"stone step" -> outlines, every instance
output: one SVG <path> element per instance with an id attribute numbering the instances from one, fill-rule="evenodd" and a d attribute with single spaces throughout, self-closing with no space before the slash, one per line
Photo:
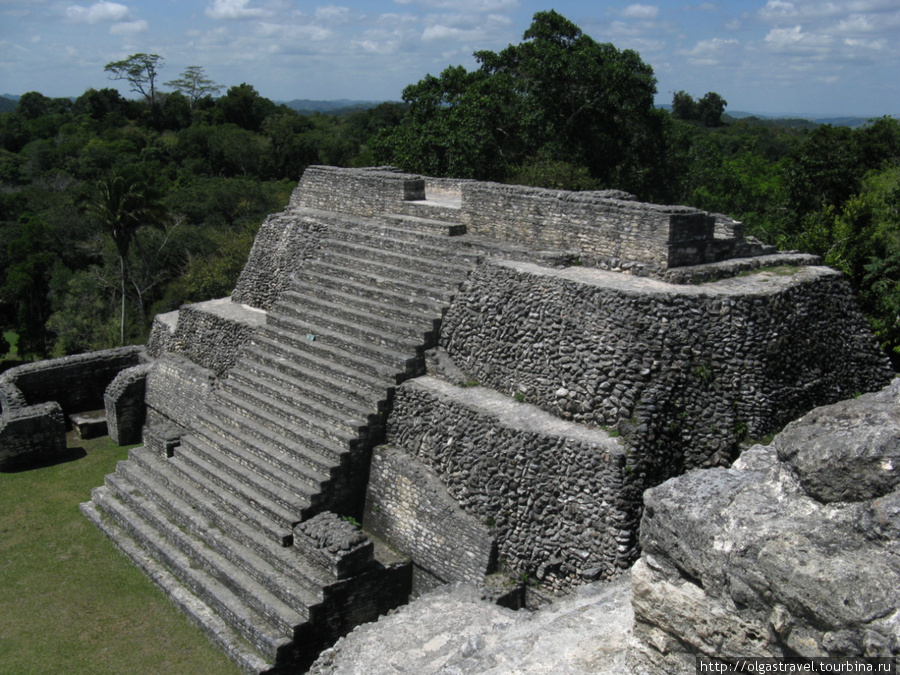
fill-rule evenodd
<path id="1" fill-rule="evenodd" d="M 315 316 L 311 313 L 302 318 L 280 313 L 270 313 L 267 325 L 279 328 L 295 336 L 291 344 L 305 344 L 311 336 L 318 342 L 336 346 L 360 355 L 366 358 L 381 361 L 388 365 L 403 364 L 403 369 L 410 358 L 421 357 L 425 348 L 423 344 L 412 339 L 393 336 L 389 334 L 380 334 L 335 318 Z"/>
<path id="2" fill-rule="evenodd" d="M 232 484 L 239 481 L 243 487 L 250 487 L 258 493 L 291 514 L 295 514 L 302 520 L 303 513 L 314 505 L 314 499 L 319 491 L 303 482 L 288 483 L 280 478 L 277 480 L 269 475 L 258 472 L 260 461 L 251 453 L 241 456 L 241 448 L 232 445 L 220 447 L 198 428 L 198 432 L 192 435 L 190 441 L 193 452 L 208 463 L 215 466 L 219 472 L 230 476 Z M 199 426 L 203 426 L 208 418 L 198 419 Z"/>
<path id="3" fill-rule="evenodd" d="M 457 269 L 463 267 L 443 268 L 440 260 L 427 257 L 404 256 L 405 259 L 394 259 L 390 256 L 399 256 L 367 247 L 345 250 L 336 250 L 335 242 L 328 241 L 323 244 L 317 255 L 317 261 L 342 269 L 353 269 L 419 286 L 434 288 L 450 288 L 450 280 L 454 279 L 465 280 L 466 273 Z M 409 260 L 419 260 L 415 266 L 409 264 Z"/>
<path id="4" fill-rule="evenodd" d="M 336 366 L 341 367 L 341 372 L 356 371 L 370 378 L 377 378 L 389 385 L 398 383 L 419 372 L 421 364 L 418 359 L 410 359 L 404 364 L 387 365 L 381 362 L 368 359 L 349 351 L 318 341 L 305 341 L 301 347 L 296 346 L 296 336 L 274 326 L 264 326 L 254 339 L 259 348 L 290 359 L 296 359 L 324 372 L 337 372 Z"/>
<path id="5" fill-rule="evenodd" d="M 243 416 L 236 415 L 227 420 L 209 417 L 204 417 L 201 424 L 196 425 L 196 432 L 202 435 L 214 445 L 223 440 L 235 447 L 231 452 L 241 449 L 247 454 L 264 455 L 267 462 L 275 463 L 286 476 L 286 480 L 302 481 L 318 492 L 332 477 L 348 449 L 327 439 L 306 434 L 302 437 L 286 434 L 275 427 L 268 427 L 261 433 L 253 433 Z"/>
<path id="6" fill-rule="evenodd" d="M 444 237 L 452 237 L 461 235 L 466 233 L 466 226 L 458 222 L 432 218 L 425 216 L 397 213 L 389 213 L 380 215 L 379 220 L 388 225 L 418 232 L 428 233 Z M 457 216 L 460 211 L 456 210 Z"/>
<path id="7" fill-rule="evenodd" d="M 359 241 L 365 239 L 372 242 L 383 242 L 382 247 L 389 247 L 391 242 L 404 242 L 407 249 L 418 244 L 437 250 L 453 252 L 453 237 L 449 234 L 451 225 L 455 225 L 455 230 L 459 231 L 459 223 L 450 223 L 425 219 L 407 219 L 402 214 L 396 217 L 362 218 L 345 217 L 333 218 L 323 217 L 323 221 L 327 226 L 324 236 Z M 429 226 L 436 223 L 435 227 Z"/>
<path id="8" fill-rule="evenodd" d="M 330 236 L 328 231 L 320 240 L 321 253 L 327 252 L 354 258 L 381 261 L 394 267 L 419 270 L 433 274 L 440 274 L 449 278 L 464 277 L 472 267 L 464 257 L 462 262 L 457 262 L 452 248 L 449 256 L 447 247 L 426 249 L 417 255 L 405 247 L 393 248 L 384 248 L 385 239 L 373 241 L 369 240 L 355 241 Z"/>
<path id="9" fill-rule="evenodd" d="M 317 374 L 319 386 L 327 386 L 327 380 L 341 383 L 365 395 L 379 387 L 389 390 L 397 381 L 391 370 L 378 364 L 381 370 L 376 374 L 361 369 L 360 365 L 354 362 L 339 363 L 318 358 L 318 353 L 306 350 L 298 350 L 271 339 L 260 333 L 254 338 L 255 344 L 247 346 L 244 351 L 245 358 L 264 364 L 288 377 L 303 377 L 308 373 L 315 378 Z"/>
<path id="10" fill-rule="evenodd" d="M 348 450 L 354 449 L 358 444 L 362 435 L 369 430 L 367 425 L 353 426 L 346 424 L 339 425 L 327 417 L 321 417 L 312 413 L 296 414 L 290 417 L 261 403 L 265 396 L 258 394 L 251 398 L 247 396 L 236 396 L 225 390 L 218 391 L 219 403 L 211 406 L 209 416 L 204 416 L 203 420 L 212 419 L 244 429 L 248 433 L 261 439 L 267 438 L 265 431 L 273 429 L 292 440 L 294 444 L 302 447 L 305 436 L 309 434 L 326 439 L 335 447 Z"/>
<path id="11" fill-rule="evenodd" d="M 162 590 L 174 604 L 235 662 L 242 671 L 249 673 L 269 672 L 273 664 L 265 659 L 254 649 L 218 615 L 212 611 L 194 595 L 158 561 L 139 545 L 110 518 L 103 514 L 91 500 L 78 505 L 82 514 L 110 539 L 118 549 L 146 574 L 148 578 Z"/>
<path id="12" fill-rule="evenodd" d="M 182 437 L 182 443 L 176 450 L 175 457 L 201 475 L 201 480 L 222 490 L 231 492 L 237 503 L 243 502 L 245 505 L 274 520 L 279 527 L 290 529 L 304 519 L 304 513 L 310 510 L 312 506 L 308 501 L 304 502 L 299 495 L 290 495 L 281 500 L 273 498 L 269 490 L 261 490 L 256 480 L 237 464 L 224 458 L 203 439 L 193 434 Z"/>
<path id="13" fill-rule="evenodd" d="M 382 316 L 392 316 L 391 308 L 399 308 L 409 314 L 419 315 L 425 318 L 441 318 L 450 301 L 449 298 L 439 301 L 394 292 L 358 283 L 338 277 L 327 277 L 309 268 L 305 268 L 294 276 L 287 291 L 282 296 L 286 302 L 292 302 L 294 295 L 310 296 L 338 304 L 344 304 L 358 310 Z"/>
<path id="14" fill-rule="evenodd" d="M 289 361 L 284 356 L 273 356 L 255 347 L 244 351 L 229 376 L 238 379 L 250 373 L 263 380 L 275 383 L 284 391 L 298 390 L 318 398 L 322 403 L 331 401 L 333 397 L 345 398 L 353 401 L 355 405 L 383 412 L 386 408 L 388 395 L 383 383 L 376 380 L 362 382 L 350 379 L 351 376 L 337 373 L 333 370 L 326 372 L 310 369 Z M 352 374 L 361 377 L 359 373 Z"/>
<path id="15" fill-rule="evenodd" d="M 337 240 L 353 244 L 406 254 L 455 265 L 474 266 L 480 263 L 485 257 L 485 253 L 471 248 L 467 237 L 450 237 L 419 233 L 411 233 L 403 229 L 373 223 L 364 228 L 347 228 L 340 225 L 329 227 L 323 238 L 330 242 Z"/>
<path id="16" fill-rule="evenodd" d="M 113 520 L 117 526 L 151 556 L 162 564 L 193 594 L 223 619 L 268 660 L 274 662 L 279 650 L 288 647 L 292 636 L 276 629 L 262 616 L 250 608 L 226 586 L 198 567 L 193 560 L 174 547 L 158 532 L 145 522 L 127 505 L 111 496 L 107 487 L 103 486 L 92 490 L 92 500 L 100 512 Z"/>
<path id="17" fill-rule="evenodd" d="M 331 480 L 331 471 L 336 467 L 320 455 L 311 451 L 305 462 L 299 460 L 304 453 L 298 450 L 287 450 L 269 441 L 268 432 L 261 438 L 245 433 L 241 427 L 218 424 L 208 424 L 205 417 L 203 423 L 196 425 L 193 432 L 204 439 L 208 444 L 261 477 L 273 483 L 289 493 L 298 492 L 307 496 L 311 504 L 315 502 L 314 496 L 323 490 L 324 486 Z"/>
<path id="18" fill-rule="evenodd" d="M 261 373 L 242 364 L 230 371 L 226 380 L 221 383 L 224 389 L 235 383 L 276 400 L 283 406 L 287 406 L 291 409 L 302 409 L 303 404 L 297 405 L 296 401 L 308 401 L 319 406 L 325 406 L 343 418 L 359 420 L 363 425 L 378 424 L 380 420 L 377 402 L 370 400 L 363 403 L 334 389 L 327 390 L 307 381 L 289 381 L 278 371 L 269 371 L 271 377 L 266 373 Z"/>
<path id="19" fill-rule="evenodd" d="M 234 379 L 226 379 L 221 382 L 218 393 L 241 398 L 271 412 L 276 418 L 304 427 L 312 420 L 314 426 L 319 426 L 319 421 L 327 427 L 333 427 L 339 431 L 338 439 L 347 438 L 351 441 L 366 430 L 371 422 L 369 411 L 362 410 L 350 402 L 337 399 L 324 403 L 309 395 L 297 392 L 293 398 L 274 395 L 267 391 L 249 386 Z M 345 436 L 344 431 L 349 432 L 349 436 Z"/>
<path id="20" fill-rule="evenodd" d="M 181 457 L 177 456 L 164 460 L 144 447 L 130 451 L 129 455 L 132 460 L 165 477 L 170 488 L 185 499 L 197 504 L 202 504 L 211 506 L 224 515 L 228 515 L 244 522 L 261 536 L 283 547 L 291 545 L 293 538 L 292 526 L 287 525 L 272 517 L 270 513 L 254 508 L 248 509 L 244 498 L 237 496 L 230 491 L 221 488 L 217 483 L 211 482 L 207 476 Z M 165 473 L 159 469 L 159 462 L 164 463 Z"/>
<path id="21" fill-rule="evenodd" d="M 459 220 L 460 212 L 460 206 L 450 206 L 434 204 L 432 201 L 425 201 L 418 200 L 404 202 L 401 209 L 404 215 L 415 216 L 432 220 L 444 221 L 450 223 L 455 223 Z M 460 229 L 455 229 L 449 236 L 457 236 L 465 233 L 465 228 Z"/>
<path id="22" fill-rule="evenodd" d="M 122 472 L 106 476 L 106 485 L 121 502 L 126 505 L 147 524 L 203 571 L 225 586 L 245 604 L 279 631 L 287 635 L 292 635 L 294 627 L 309 620 L 308 606 L 316 600 L 297 584 L 279 575 L 278 582 L 265 578 L 265 572 L 275 572 L 266 562 L 233 542 L 227 541 L 203 519 L 180 512 L 181 520 L 173 521 L 160 503 L 150 498 Z M 250 560 L 240 560 L 242 554 L 250 555 Z M 180 578 L 179 570 L 170 570 Z M 277 589 L 268 588 L 266 581 Z"/>
<path id="23" fill-rule="evenodd" d="M 386 333 L 411 339 L 417 344 L 436 342 L 440 323 L 439 319 L 423 316 L 421 312 L 403 310 L 374 303 L 366 303 L 363 309 L 343 303 L 332 302 L 309 295 L 302 295 L 292 292 L 282 296 L 282 300 L 274 305 L 269 314 L 282 314 L 302 319 L 308 316 L 322 317 L 326 320 L 337 321 L 377 333 Z"/>
<path id="24" fill-rule="evenodd" d="M 193 490 L 170 471 L 166 471 L 162 460 L 156 460 L 162 466 L 130 459 L 117 465 L 117 474 L 122 474 L 144 494 L 151 495 L 158 506 L 177 524 L 229 559 L 289 604 L 309 607 L 319 604 L 323 597 L 323 587 L 331 581 L 320 570 L 297 555 L 298 549 L 285 549 L 262 535 L 250 525 L 225 513 L 207 500 L 202 493 Z M 180 484 L 180 489 L 172 489 L 172 481 Z"/>
<path id="25" fill-rule="evenodd" d="M 390 298 L 384 299 L 377 299 L 332 289 L 299 287 L 287 289 L 281 294 L 281 298 L 274 308 L 276 312 L 298 315 L 307 307 L 327 308 L 330 313 L 349 320 L 355 320 L 361 317 L 367 317 L 370 324 L 377 327 L 379 321 L 386 321 L 388 326 L 398 323 L 408 324 L 407 333 L 412 330 L 414 335 L 418 335 L 424 325 L 427 332 L 436 333 L 439 328 L 443 307 L 435 306 L 425 307 L 421 306 L 407 307 L 389 302 Z"/>
<path id="26" fill-rule="evenodd" d="M 295 274 L 295 284 L 302 278 L 314 278 L 316 282 L 330 288 L 352 292 L 360 289 L 365 297 L 380 298 L 389 293 L 391 297 L 405 298 L 407 303 L 418 301 L 419 306 L 427 307 L 448 305 L 457 289 L 448 287 L 447 283 L 433 285 L 434 281 L 423 276 L 416 280 L 405 280 L 394 275 L 391 267 L 373 271 L 356 266 L 346 266 L 327 262 L 321 259 L 312 259 Z"/>

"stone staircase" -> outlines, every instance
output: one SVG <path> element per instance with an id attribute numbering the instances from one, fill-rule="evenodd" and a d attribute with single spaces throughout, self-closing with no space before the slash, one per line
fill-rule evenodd
<path id="1" fill-rule="evenodd" d="M 374 559 L 368 570 L 345 578 L 304 552 L 311 547 L 300 525 L 325 510 L 361 519 L 371 447 L 381 441 L 396 384 L 424 372 L 424 351 L 435 345 L 442 314 L 476 260 L 449 237 L 465 230 L 456 224 L 403 215 L 364 221 L 300 209 L 306 214 L 329 220 L 316 257 L 306 262 L 214 393 L 209 406 L 168 458 L 143 447 L 132 451 L 81 509 L 100 527 L 248 672 L 280 672 L 298 668 L 330 641 L 405 599 L 408 568 Z"/>

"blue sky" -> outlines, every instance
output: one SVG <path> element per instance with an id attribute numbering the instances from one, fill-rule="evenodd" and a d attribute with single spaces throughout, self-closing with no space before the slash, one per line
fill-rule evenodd
<path id="1" fill-rule="evenodd" d="M 734 2 L 616 2 L 501 0 L 382 0 L 323 3 L 281 0 L 124 0 L 120 1 L 0 0 L 0 94 L 39 91 L 49 96 L 78 96 L 87 89 L 114 86 L 127 95 L 127 84 L 107 81 L 103 65 L 137 52 L 157 53 L 166 59 L 159 81 L 175 80 L 188 65 L 202 66 L 209 77 L 228 88 L 246 81 L 268 98 L 399 100 L 404 86 L 452 65 L 474 67 L 473 50 L 496 50 L 520 41 L 535 12 L 553 8 L 598 41 L 637 50 L 658 78 L 658 102 L 671 103 L 672 92 L 683 89 L 698 97 L 713 90 L 728 100 L 728 109 L 767 113 L 880 116 L 900 114 L 900 0 L 741 0 Z"/>

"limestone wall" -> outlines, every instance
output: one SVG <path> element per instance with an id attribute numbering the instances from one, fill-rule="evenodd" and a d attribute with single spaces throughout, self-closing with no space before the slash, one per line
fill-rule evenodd
<path id="1" fill-rule="evenodd" d="M 517 395 L 554 415 L 592 427 L 617 427 L 635 450 L 635 469 L 652 483 L 690 468 L 729 463 L 741 437 L 769 434 L 811 408 L 883 386 L 892 376 L 889 364 L 860 313 L 846 281 L 836 272 L 820 266 L 767 272 L 695 286 L 675 286 L 658 281 L 579 267 L 555 270 L 525 263 L 495 262 L 481 266 L 470 277 L 445 316 L 440 341 L 457 365 L 476 381 L 510 395 Z"/>
<path id="2" fill-rule="evenodd" d="M 190 427 L 199 413 L 205 411 L 210 395 L 216 380 L 215 373 L 209 369 L 200 366 L 178 355 L 168 354 L 158 360 L 146 378 L 146 403 L 148 407 L 148 423 L 154 424 L 165 423 L 173 423 L 185 428 Z"/>
<path id="3" fill-rule="evenodd" d="M 288 287 L 292 275 L 313 252 L 319 236 L 325 227 L 321 220 L 295 211 L 289 207 L 283 213 L 270 215 L 262 225 L 256 237 L 247 262 L 243 268 L 232 296 L 233 301 L 265 310 L 270 309 L 280 293 Z"/>
<path id="4" fill-rule="evenodd" d="M 569 192 L 477 182 L 464 184 L 462 191 L 463 220 L 470 232 L 542 248 L 551 248 L 577 251 L 591 264 L 656 276 L 671 267 L 712 262 L 708 248 L 713 239 L 714 219 L 707 214 L 687 207 L 667 207 L 609 198 L 602 194 Z"/>
<path id="5" fill-rule="evenodd" d="M 185 305 L 179 311 L 178 323 L 171 342 L 170 348 L 173 353 L 180 354 L 202 367 L 211 370 L 218 376 L 222 376 L 235 362 L 243 345 L 248 341 L 255 330 L 265 323 L 266 315 L 264 311 L 249 309 L 224 298 L 191 305 Z"/>
<path id="6" fill-rule="evenodd" d="M 364 523 L 442 580 L 478 580 L 485 572 L 489 535 L 496 540 L 500 567 L 516 575 L 529 574 L 558 589 L 594 578 L 611 578 L 634 561 L 640 494 L 629 488 L 624 447 L 605 433 L 565 423 L 542 411 L 481 387 L 459 388 L 428 376 L 407 382 L 398 389 L 393 412 L 388 422 L 387 439 L 392 449 L 376 449 Z M 428 499 L 429 492 L 440 493 L 428 479 L 434 474 L 467 517 L 456 515 L 441 501 L 433 505 Z"/>
<path id="7" fill-rule="evenodd" d="M 437 584 L 463 580 L 478 584 L 496 568 L 496 543 L 492 527 L 461 509 L 435 471 L 425 464 L 416 460 L 404 449 L 386 445 L 375 449 L 372 454 L 364 520 L 367 531 L 390 543 L 395 548 L 412 556 L 416 571 L 414 590 L 420 592 Z"/>
<path id="8" fill-rule="evenodd" d="M 66 415 L 77 412 L 104 408 L 104 391 L 119 372 L 142 362 L 144 351 L 142 346 L 129 346 L 25 364 L 9 370 L 0 375 L 0 388 L 10 384 L 20 392 L 28 406 L 49 401 L 57 401 Z M 4 401 L 4 411 L 8 403 Z"/>
<path id="9" fill-rule="evenodd" d="M 0 471 L 14 470 L 38 462 L 62 456 L 66 451 L 66 428 L 62 409 L 57 402 L 46 402 L 19 409 L 7 411 L 0 415 Z"/>
<path id="10" fill-rule="evenodd" d="M 404 202 L 425 199 L 425 180 L 420 176 L 405 174 L 389 167 L 357 169 L 343 169 L 327 166 L 310 166 L 305 170 L 298 189 L 292 197 L 291 205 L 296 206 L 355 215 L 370 216 L 386 213 L 400 213 Z"/>
<path id="11" fill-rule="evenodd" d="M 109 436 L 117 445 L 126 445 L 140 442 L 142 430 L 146 416 L 145 394 L 147 377 L 153 366 L 147 363 L 121 371 L 105 391 L 104 399 Z"/>

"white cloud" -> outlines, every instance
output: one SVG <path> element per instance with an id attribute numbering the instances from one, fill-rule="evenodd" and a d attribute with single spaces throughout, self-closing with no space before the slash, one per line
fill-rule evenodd
<path id="1" fill-rule="evenodd" d="M 693 48 L 686 50 L 679 50 L 677 53 L 687 56 L 690 63 L 695 65 L 714 66 L 719 65 L 727 55 L 731 46 L 740 44 L 737 39 L 711 38 L 713 39 L 698 41 Z"/>
<path id="2" fill-rule="evenodd" d="M 461 29 L 447 26 L 440 24 L 427 27 L 422 34 L 422 39 L 426 41 L 447 40 L 457 40 L 464 39 L 465 31 Z"/>
<path id="3" fill-rule="evenodd" d="M 830 36 L 804 32 L 801 24 L 788 28 L 774 28 L 767 35 L 764 40 L 766 44 L 777 52 L 784 53 L 804 54 L 810 56 L 825 57 L 833 45 L 833 40 Z"/>
<path id="4" fill-rule="evenodd" d="M 309 40 L 319 42 L 333 38 L 333 32 L 327 28 L 321 26 L 310 24 L 279 24 L 264 22 L 259 24 L 258 33 L 261 37 L 270 38 L 277 38 L 289 43 L 296 40 Z"/>
<path id="5" fill-rule="evenodd" d="M 495 12 L 507 10 L 513 10 L 519 8 L 519 0 L 417 0 L 423 7 L 441 9 L 450 9 L 460 12 Z M 393 0 L 398 4 L 413 4 L 414 0 Z"/>
<path id="6" fill-rule="evenodd" d="M 264 9 L 249 7 L 250 0 L 214 0 L 213 5 L 205 10 L 206 15 L 214 19 L 233 19 L 262 18 L 270 16 L 270 12 Z"/>
<path id="7" fill-rule="evenodd" d="M 764 8 L 761 9 L 759 13 L 764 20 L 776 20 L 784 18 L 796 17 L 798 13 L 794 4 L 783 0 L 768 0 Z"/>
<path id="8" fill-rule="evenodd" d="M 145 32 L 148 30 L 148 23 L 143 20 L 135 20 L 137 21 L 119 22 L 114 23 L 110 28 L 109 33 L 112 35 L 132 35 Z"/>
<path id="9" fill-rule="evenodd" d="M 128 7 L 119 3 L 109 2 L 98 2 L 89 7 L 85 7 L 78 5 L 69 6 L 66 10 L 66 15 L 69 20 L 79 23 L 87 23 L 92 24 L 104 22 L 110 22 L 121 21 L 129 18 L 130 14 Z"/>
<path id="10" fill-rule="evenodd" d="M 356 18 L 361 18 L 363 15 L 354 13 L 349 7 L 330 5 L 317 7 L 315 11 L 315 18 L 320 21 L 338 24 L 348 22 Z"/>
<path id="11" fill-rule="evenodd" d="M 639 4 L 632 4 L 620 12 L 622 17 L 643 20 L 653 20 L 658 16 L 659 8 L 655 6 Z"/>

